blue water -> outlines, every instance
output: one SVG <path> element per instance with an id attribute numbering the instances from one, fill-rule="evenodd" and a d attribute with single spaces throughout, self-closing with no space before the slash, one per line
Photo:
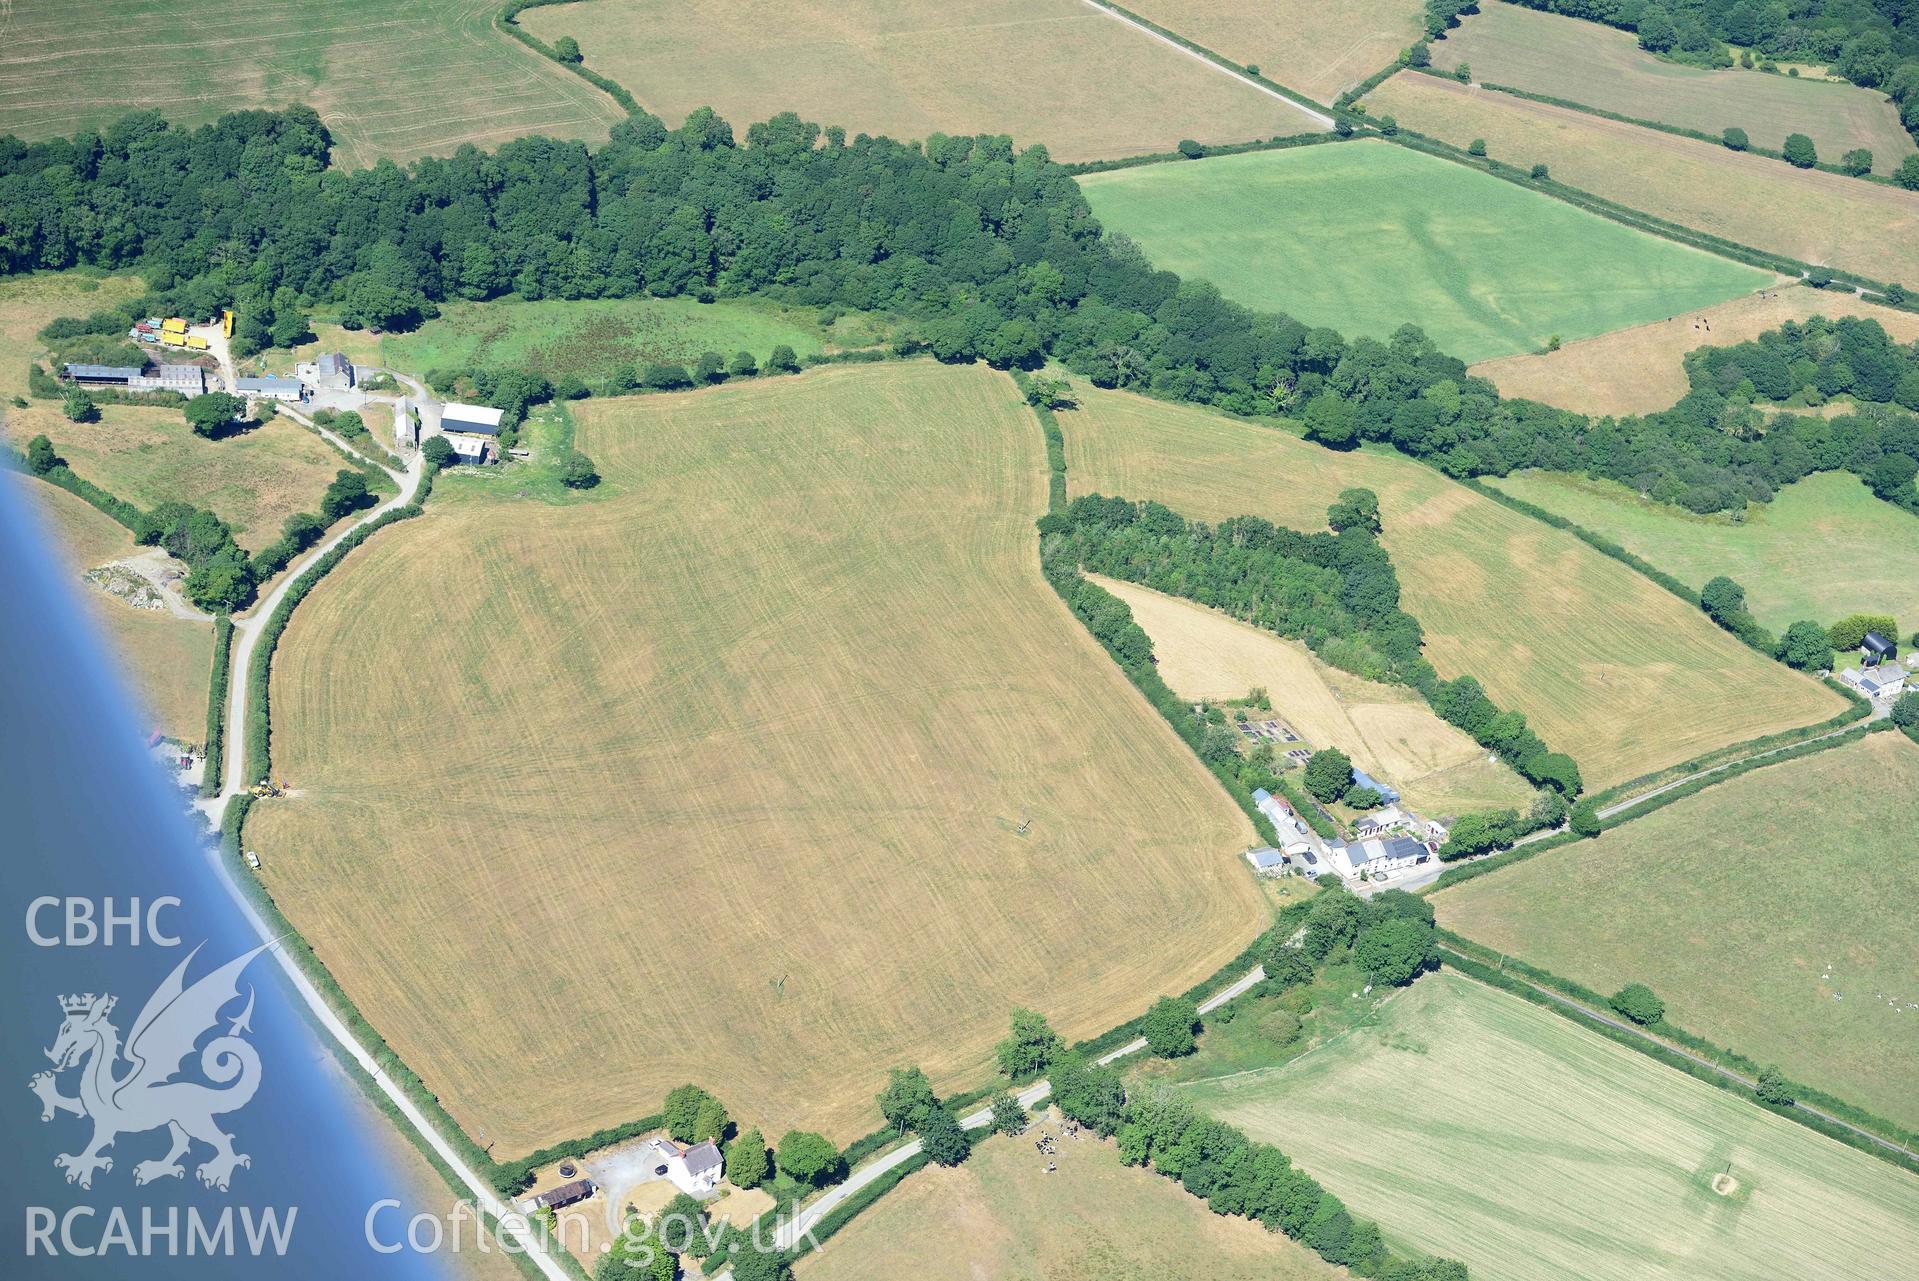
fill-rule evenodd
<path id="1" fill-rule="evenodd" d="M 257 1050 L 259 1090 L 243 1107 L 212 1118 L 251 1164 L 234 1170 L 228 1192 L 202 1186 L 194 1171 L 214 1150 L 197 1142 L 183 1160 L 185 1175 L 135 1186 L 134 1166 L 167 1153 L 167 1129 L 122 1133 L 106 1151 L 113 1168 L 94 1173 L 90 1190 L 69 1183 L 53 1158 L 84 1149 L 93 1123 L 62 1111 L 46 1122 L 28 1081 L 52 1066 L 45 1052 L 62 1029 L 65 995 L 112 993 L 118 1002 L 106 1017 L 125 1038 L 149 997 L 197 944 L 188 982 L 243 954 L 256 943 L 195 837 L 178 792 L 150 761 L 131 697 L 107 659 L 59 556 L 24 503 L 26 479 L 0 486 L 0 864 L 4 866 L 0 1034 L 0 1277 L 145 1277 L 434 1278 L 456 1274 L 446 1253 L 381 1253 L 368 1238 L 365 1221 L 383 1199 L 403 1204 L 378 1210 L 373 1223 L 382 1245 L 401 1238 L 426 1185 L 394 1167 L 397 1144 L 312 1029 L 270 957 L 258 957 L 239 975 L 237 992 L 199 1044 L 229 1029 L 253 997 L 248 1042 Z M 65 928 L 67 900 L 90 905 L 97 925 L 109 897 L 117 914 L 170 897 L 155 920 L 172 946 L 117 924 L 111 942 Z M 218 1248 L 220 1223 L 231 1225 L 231 1254 L 206 1255 L 189 1213 Z M 248 1240 L 270 1212 L 290 1227 L 280 1254 L 270 1233 Z M 58 1092 L 75 1097 L 83 1067 L 61 1073 Z M 186 1058 L 183 1077 L 208 1085 L 195 1052 Z M 437 1194 L 430 1209 L 443 1217 L 451 1197 Z M 35 899 L 57 900 L 30 916 Z M 55 942 L 37 945 L 31 928 Z"/>

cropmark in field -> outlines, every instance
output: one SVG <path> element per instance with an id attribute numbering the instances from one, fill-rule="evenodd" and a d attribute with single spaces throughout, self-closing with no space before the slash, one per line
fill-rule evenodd
<path id="1" fill-rule="evenodd" d="M 458 502 L 394 529 L 353 556 L 295 615 L 273 667 L 274 764 L 300 794 L 256 809 L 247 838 L 266 860 L 268 886 L 369 1017 L 470 1131 L 509 1154 L 653 1111 L 665 1089 L 695 1079 L 771 1136 L 799 1124 L 845 1141 L 880 1124 L 872 1098 L 891 1066 L 920 1062 L 942 1089 L 980 1081 L 1013 1005 L 1042 1007 L 1069 1038 L 1093 1034 L 1216 971 L 1264 924 L 1267 909 L 1237 856 L 1254 831 L 1040 578 L 1033 521 L 1046 505 L 1042 432 L 1003 374 L 917 362 L 841 367 L 684 395 L 581 403 L 578 440 L 606 478 L 593 498 L 564 505 Z"/>
<path id="2" fill-rule="evenodd" d="M 1383 339 L 1405 323 L 1417 323 L 1445 351 L 1469 362 L 1544 347 L 1554 335 L 1573 340 L 1719 302 L 1759 288 L 1770 274 L 1642 233 L 1468 168 L 1381 141 L 1364 140 L 1088 174 L 1079 180 L 1100 222 L 1133 238 L 1156 266 L 1215 283 L 1226 296 L 1253 308 L 1291 313 L 1306 323 Z"/>
<path id="3" fill-rule="evenodd" d="M 1362 1216 L 1378 1216 L 1411 1246 L 1466 1261 L 1476 1281 L 1854 1281 L 1905 1276 L 1903 1261 L 1919 1257 L 1919 1184 L 1910 1175 L 1667 1067 L 1510 995 L 1445 971 L 1422 978 L 1380 1009 L 1375 1021 L 1281 1066 L 1178 1087 L 1198 1108 L 1280 1147 Z"/>
<path id="4" fill-rule="evenodd" d="M 1644 981 L 1664 998 L 1672 1022 L 1907 1127 L 1919 1128 L 1919 1057 L 1911 1053 L 1919 1014 L 1919 963 L 1912 950 L 1910 906 L 1919 890 L 1918 747 L 1897 733 L 1877 733 L 1856 744 L 1753 771 L 1607 833 L 1594 842 L 1558 850 L 1444 892 L 1433 899 L 1444 926 L 1600 991 Z"/>

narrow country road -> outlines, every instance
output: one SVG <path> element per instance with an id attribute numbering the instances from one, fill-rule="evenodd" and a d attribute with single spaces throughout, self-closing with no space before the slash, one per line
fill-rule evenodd
<path id="1" fill-rule="evenodd" d="M 1602 820 L 1633 808 L 1677 788 L 1735 767 L 1805 747 L 1809 744 L 1831 740 L 1890 715 L 1890 704 L 1874 703 L 1868 716 L 1839 729 L 1727 762 L 1687 775 L 1628 799 L 1599 810 L 1598 815 Z"/>
<path id="2" fill-rule="evenodd" d="M 1196 59 L 1212 69 L 1237 81 L 1302 113 L 1326 131 L 1335 128 L 1334 118 L 1279 93 L 1242 72 L 1213 60 L 1098 0 L 1083 1 L 1114 20 L 1118 21 L 1181 54 Z"/>
<path id="3" fill-rule="evenodd" d="M 792 1220 L 779 1224 L 775 1242 L 785 1250 L 798 1243 L 823 1217 L 883 1175 L 920 1154 L 921 1142 L 913 1139 L 865 1164 L 807 1206 Z M 1265 977 L 1263 966 L 1255 966 L 1251 971 L 1198 1005 L 1201 1014 L 1208 1013 L 1248 991 Z M 1042 1080 L 1029 1085 L 1015 1097 L 1028 1109 L 1050 1096 L 1050 1082 Z M 1096 1063 L 1103 1067 L 1146 1048 L 1146 1040 L 1141 1036 L 1100 1057 Z M 963 1116 L 959 1123 L 967 1130 L 982 1129 L 992 1121 L 990 1105 Z M 730 1269 L 714 1281 L 730 1281 Z"/>

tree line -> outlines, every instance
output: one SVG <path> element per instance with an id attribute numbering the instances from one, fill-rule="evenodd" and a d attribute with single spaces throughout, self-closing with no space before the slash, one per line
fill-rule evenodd
<path id="1" fill-rule="evenodd" d="M 193 130 L 169 128 L 155 112 L 130 115 L 107 129 L 34 144 L 0 137 L 0 273 L 90 265 L 140 273 L 156 291 L 139 309 L 200 316 L 233 305 L 241 352 L 305 332 L 304 310 L 324 305 L 350 325 L 407 327 L 450 299 L 761 295 L 802 306 L 861 308 L 904 318 L 898 349 L 1030 369 L 1050 357 L 1101 386 L 1128 388 L 1244 414 L 1301 416 L 1315 440 L 1337 449 L 1380 440 L 1460 478 L 1544 466 L 1658 485 L 1703 511 L 1767 496 L 1772 481 L 1722 425 L 1727 403 L 1700 389 L 1669 414 L 1601 421 L 1501 396 L 1410 324 L 1382 343 L 1235 305 L 1209 285 L 1155 269 L 1126 237 L 1103 231 L 1069 172 L 1038 146 L 1017 150 L 1007 137 L 932 137 L 913 145 L 823 129 L 787 112 L 736 135 L 729 123 L 702 109 L 673 131 L 644 111 L 621 123 L 602 147 L 538 137 L 350 173 L 329 167 L 330 136 L 311 109 L 235 113 Z M 79 328 L 109 333 L 127 317 L 123 307 Z M 1879 451 L 1919 457 L 1919 447 L 1904 437 Z"/>
<path id="2" fill-rule="evenodd" d="M 1082 568 L 1199 602 L 1266 630 L 1303 642 L 1328 663 L 1369 679 L 1407 685 L 1423 695 L 1439 715 L 1503 757 L 1521 776 L 1570 800 L 1582 790 L 1580 772 L 1571 757 L 1550 749 L 1517 711 L 1499 709 L 1470 675 L 1443 681 L 1422 654 L 1423 632 L 1417 620 L 1400 607 L 1400 586 L 1391 560 L 1378 541 L 1378 499 L 1368 490 L 1348 490 L 1328 509 L 1329 531 L 1301 533 L 1251 515 L 1231 518 L 1214 527 L 1187 520 L 1159 503 L 1086 494 L 1040 520 L 1043 572 L 1062 583 L 1070 605 L 1125 666 L 1151 666 L 1152 643 L 1124 603 L 1083 580 L 1072 586 Z"/>

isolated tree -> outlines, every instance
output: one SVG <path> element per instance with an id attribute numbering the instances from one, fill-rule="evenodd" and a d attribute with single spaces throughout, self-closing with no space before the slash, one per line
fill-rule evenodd
<path id="1" fill-rule="evenodd" d="M 1844 152 L 1841 158 L 1841 170 L 1850 176 L 1861 176 L 1871 173 L 1874 161 L 1873 154 L 1869 149 L 1855 148 Z"/>
<path id="2" fill-rule="evenodd" d="M 756 1127 L 747 1129 L 728 1146 L 725 1156 L 725 1178 L 737 1187 L 747 1189 L 758 1187 L 771 1175 L 771 1161 L 766 1142 L 760 1130 Z"/>
<path id="3" fill-rule="evenodd" d="M 1913 736 L 1919 737 L 1919 691 L 1905 691 L 1894 703 L 1890 716 L 1893 724 Z"/>
<path id="4" fill-rule="evenodd" d="M 775 374 L 788 374 L 798 372 L 801 366 L 796 354 L 791 346 L 785 344 L 775 345 L 769 355 L 766 368 Z"/>
<path id="5" fill-rule="evenodd" d="M 923 1149 L 929 1158 L 939 1165 L 950 1167 L 960 1164 L 970 1152 L 970 1143 L 960 1124 L 946 1109 L 935 1104 L 920 1111 L 914 1125 Z"/>
<path id="6" fill-rule="evenodd" d="M 1736 151 L 1744 151 L 1748 149 L 1750 142 L 1747 132 L 1741 127 L 1726 127 L 1722 134 L 1723 145 L 1729 149 Z"/>
<path id="7" fill-rule="evenodd" d="M 38 476 L 45 476 L 58 465 L 59 461 L 49 438 L 43 434 L 38 434 L 30 440 L 27 451 L 27 465 L 30 472 Z"/>
<path id="8" fill-rule="evenodd" d="M 297 512 L 288 516 L 283 523 L 281 537 L 291 547 L 297 551 L 311 545 L 318 540 L 325 530 L 325 523 L 318 517 L 308 512 Z"/>
<path id="9" fill-rule="evenodd" d="M 1340 799 L 1354 782 L 1352 762 L 1347 755 L 1335 748 L 1326 748 L 1314 753 L 1309 759 L 1304 772 L 1304 782 L 1309 793 L 1323 804 L 1329 804 Z"/>
<path id="10" fill-rule="evenodd" d="M 1199 1016 L 1195 1003 L 1183 997 L 1162 996 L 1150 1007 L 1143 1021 L 1142 1030 L 1151 1053 L 1162 1058 L 1180 1057 L 1192 1053 L 1196 1047 L 1196 1031 L 1199 1025 Z"/>
<path id="11" fill-rule="evenodd" d="M 1547 179 L 1549 176 L 1549 167 L 1544 163 L 1536 163 L 1531 166 L 1530 177 L 1534 180 L 1538 181 Z"/>
<path id="12" fill-rule="evenodd" d="M 778 1143 L 776 1158 L 779 1169 L 803 1183 L 820 1185 L 831 1181 L 841 1165 L 840 1151 L 828 1140 L 813 1132 L 790 1130 Z"/>
<path id="13" fill-rule="evenodd" d="M 1350 808 L 1361 812 L 1377 808 L 1384 804 L 1384 796 L 1374 789 L 1355 782 L 1349 786 L 1340 798 L 1342 802 Z"/>
<path id="14" fill-rule="evenodd" d="M 422 452 L 427 463 L 436 471 L 444 468 L 452 462 L 454 455 L 451 445 L 444 436 L 436 435 L 428 439 L 422 446 Z"/>
<path id="15" fill-rule="evenodd" d="M 246 604 L 252 597 L 254 585 L 251 568 L 242 552 L 235 546 L 230 545 L 201 561 L 190 570 L 184 583 L 185 594 L 198 608 L 211 613 L 230 613 Z"/>
<path id="16" fill-rule="evenodd" d="M 1403 60 L 1406 66 L 1416 68 L 1423 68 L 1431 66 L 1430 47 L 1425 41 L 1415 43 L 1405 51 Z"/>
<path id="17" fill-rule="evenodd" d="M 600 477 L 591 459 L 581 451 L 574 450 L 569 452 L 561 465 L 559 478 L 562 484 L 571 489 L 580 490 L 591 488 L 599 483 Z"/>
<path id="18" fill-rule="evenodd" d="M 580 63 L 584 57 L 576 39 L 569 35 L 562 35 L 555 40 L 552 47 L 557 58 L 562 61 L 574 64 Z"/>
<path id="19" fill-rule="evenodd" d="M 1469 63 L 1461 61 L 1455 69 L 1453 74 L 1460 83 L 1471 84 L 1472 75 Z"/>
<path id="20" fill-rule="evenodd" d="M 990 1102 L 992 1120 L 991 1127 L 994 1132 L 1003 1135 L 1017 1135 L 1028 1123 L 1028 1112 L 1010 1092 L 1002 1090 L 993 1095 Z"/>
<path id="21" fill-rule="evenodd" d="M 93 422 L 100 416 L 94 401 L 82 388 L 76 386 L 68 389 L 63 397 L 62 408 L 63 416 L 70 421 L 77 423 Z"/>
<path id="22" fill-rule="evenodd" d="M 1596 803 L 1588 797 L 1579 801 L 1572 807 L 1569 818 L 1569 827 L 1574 834 L 1583 838 L 1592 838 L 1601 834 L 1602 824 Z"/>
<path id="23" fill-rule="evenodd" d="M 1381 133 L 1388 137 L 1396 136 L 1399 129 L 1398 122 L 1393 115 L 1387 114 L 1378 118 L 1378 126 Z"/>
<path id="24" fill-rule="evenodd" d="M 186 404 L 183 411 L 186 420 L 196 434 L 208 438 L 214 438 L 224 433 L 245 409 L 245 401 L 239 397 L 223 392 L 210 392 L 193 397 Z"/>
<path id="25" fill-rule="evenodd" d="M 1382 529 L 1379 499 L 1372 490 L 1364 488 L 1349 488 L 1341 491 L 1336 502 L 1327 509 L 1328 526 L 1337 533 L 1350 529 L 1360 529 L 1377 534 Z"/>
<path id="26" fill-rule="evenodd" d="M 1070 384 L 1066 379 L 1046 376 L 1034 376 L 1028 380 L 1025 392 L 1025 398 L 1029 404 L 1042 408 L 1053 409 L 1070 406 Z"/>
<path id="27" fill-rule="evenodd" d="M 707 351 L 700 356 L 694 371 L 694 379 L 699 383 L 709 385 L 723 381 L 726 376 L 724 358 L 717 352 Z"/>
<path id="28" fill-rule="evenodd" d="M 1476 157 L 1484 157 L 1488 154 L 1486 141 L 1482 138 L 1474 138 L 1469 144 L 1467 149 L 1469 154 Z"/>
<path id="29" fill-rule="evenodd" d="M 1205 154 L 1205 147 L 1195 140 L 1188 138 L 1179 141 L 1176 148 L 1179 154 L 1188 159 L 1195 159 L 1202 158 Z"/>
<path id="30" fill-rule="evenodd" d="M 1817 162 L 1816 148 L 1811 138 L 1801 133 L 1792 133 L 1787 136 L 1782 149 L 1783 159 L 1798 168 L 1813 168 Z"/>
<path id="31" fill-rule="evenodd" d="M 354 510 L 372 503 L 365 475 L 356 470 L 341 469 L 323 494 L 321 504 L 321 512 L 329 521 L 336 520 Z"/>
<path id="32" fill-rule="evenodd" d="M 1663 1003 L 1648 986 L 1638 983 L 1631 983 L 1620 989 L 1610 1000 L 1612 1008 L 1635 1023 L 1646 1026 L 1662 1020 L 1665 1010 Z"/>
<path id="33" fill-rule="evenodd" d="M 1908 155 L 1901 162 L 1893 177 L 1896 184 L 1905 190 L 1919 190 L 1919 155 Z"/>
<path id="34" fill-rule="evenodd" d="M 1832 664 L 1832 648 L 1825 628 L 1816 622 L 1803 620 L 1789 625 L 1779 642 L 1777 656 L 1788 665 L 1797 669 L 1811 671 L 1828 670 Z"/>
<path id="35" fill-rule="evenodd" d="M 1000 1072 L 1016 1081 L 1028 1079 L 1044 1071 L 1066 1049 L 1063 1040 L 1050 1026 L 1042 1014 L 1027 1008 L 1018 1008 L 1012 1013 L 1011 1034 L 997 1044 L 995 1052 Z"/>
<path id="36" fill-rule="evenodd" d="M 1723 626 L 1731 619 L 1745 613 L 1745 596 L 1743 588 L 1734 580 L 1721 574 L 1707 581 L 1700 593 L 1699 602 L 1702 609 L 1712 618 Z"/>
<path id="37" fill-rule="evenodd" d="M 1437 959 L 1433 926 L 1407 917 L 1394 917 L 1361 930 L 1354 947 L 1354 958 L 1372 983 L 1393 986 L 1404 986 Z"/>
<path id="38" fill-rule="evenodd" d="M 1756 1093 L 1762 1101 L 1777 1106 L 1791 1106 L 1795 1100 L 1789 1083 L 1776 1066 L 1762 1067 L 1757 1076 Z"/>
<path id="39" fill-rule="evenodd" d="M 876 1096 L 883 1117 L 900 1134 L 914 1127 L 919 1113 L 928 1107 L 938 1109 L 939 1101 L 923 1071 L 919 1067 L 891 1069 L 887 1087 Z"/>
<path id="40" fill-rule="evenodd" d="M 758 373 L 758 366 L 755 358 L 751 352 L 742 350 L 734 356 L 728 366 L 729 375 L 733 377 L 752 377 Z"/>

